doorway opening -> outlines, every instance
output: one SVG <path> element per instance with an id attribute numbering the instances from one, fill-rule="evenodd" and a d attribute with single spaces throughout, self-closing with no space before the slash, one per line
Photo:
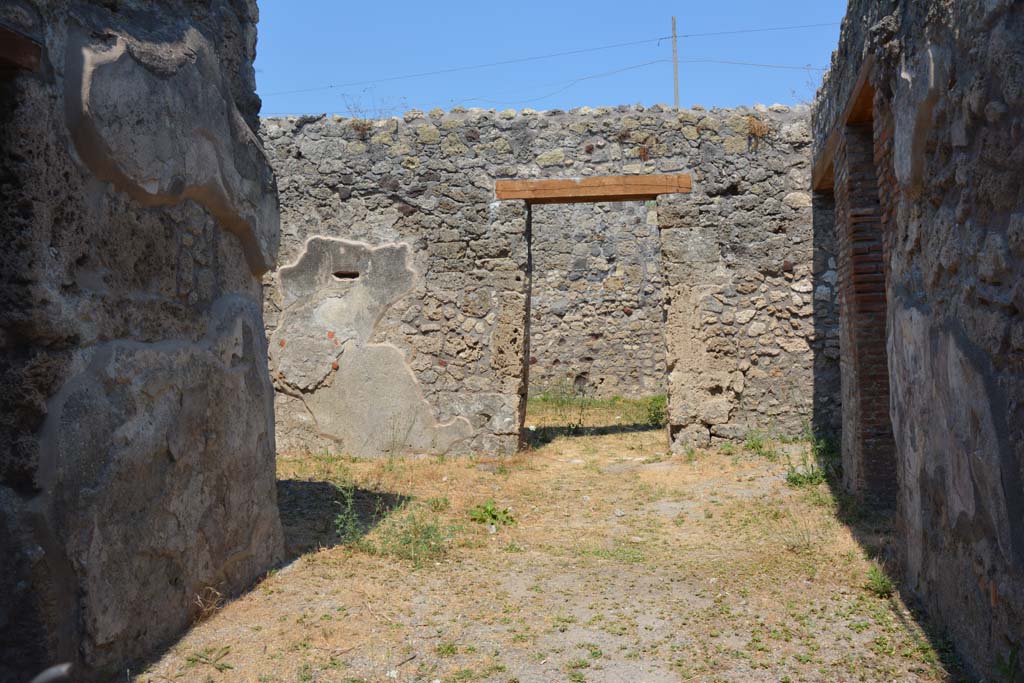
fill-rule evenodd
<path id="1" fill-rule="evenodd" d="M 666 356 L 660 242 L 655 200 L 532 205 L 530 216 L 530 290 L 527 334 L 527 402 L 523 435 L 527 444 L 539 446 L 563 435 L 603 434 L 664 428 L 666 417 Z"/>
<path id="2" fill-rule="evenodd" d="M 813 190 L 833 196 L 838 260 L 843 481 L 847 491 L 887 508 L 894 505 L 898 486 L 895 445 L 890 414 L 889 375 L 887 356 L 887 271 L 886 242 L 893 211 L 893 126 L 885 98 L 877 99 L 869 78 L 872 62 L 864 64 L 857 84 L 826 145 L 815 161 Z M 875 118 L 876 107 L 881 113 L 878 122 Z"/>

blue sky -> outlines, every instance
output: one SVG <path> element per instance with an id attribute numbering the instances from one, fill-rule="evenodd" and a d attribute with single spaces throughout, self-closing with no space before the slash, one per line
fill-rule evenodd
<path id="1" fill-rule="evenodd" d="M 668 2 L 649 0 L 591 0 L 587 2 L 464 0 L 437 2 L 317 0 L 261 0 L 256 70 L 264 115 L 321 112 L 368 117 L 395 115 L 409 109 L 465 107 L 546 109 L 642 103 L 672 103 L 671 40 L 656 40 L 671 34 L 671 15 L 677 15 L 680 59 L 680 104 L 727 107 L 743 104 L 808 101 L 821 78 L 821 70 L 783 69 L 694 61 L 710 60 L 804 67 L 827 67 L 837 40 L 846 0 L 751 0 Z M 395 77 L 575 51 L 581 53 L 411 78 Z M 687 37 L 687 34 L 751 30 L 811 24 L 829 25 L 790 30 Z M 623 43 L 640 43 L 598 50 L 591 49 Z"/>

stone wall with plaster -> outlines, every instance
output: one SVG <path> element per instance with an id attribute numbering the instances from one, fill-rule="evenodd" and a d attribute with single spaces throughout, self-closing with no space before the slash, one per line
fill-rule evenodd
<path id="1" fill-rule="evenodd" d="M 178 5 L 146 0 L 109 2 L 12 0 L 0 6 L 0 21 L 43 44 L 39 70 L 5 72 L 0 80 L 0 213 L 6 241 L 0 278 L 0 375 L 3 379 L 0 442 L 0 680 L 28 680 L 46 665 L 67 660 L 79 664 L 74 680 L 124 680 L 126 665 L 151 653 L 187 628 L 198 614 L 197 596 L 211 589 L 228 596 L 247 587 L 282 556 L 282 536 L 276 504 L 273 390 L 267 368 L 260 279 L 277 258 L 278 212 L 273 176 L 254 131 L 260 100 L 254 95 L 255 2 L 215 0 Z"/>
<path id="2" fill-rule="evenodd" d="M 601 353 L 629 355 L 628 342 L 648 349 L 657 333 L 654 324 L 668 310 L 670 388 L 679 396 L 670 399 L 675 447 L 735 436 L 753 428 L 798 433 L 817 411 L 830 426 L 838 408 L 832 247 L 814 235 L 808 190 L 810 133 L 807 108 L 781 107 L 711 111 L 638 106 L 543 112 L 463 110 L 407 113 L 402 119 L 366 120 L 319 116 L 264 119 L 261 131 L 280 184 L 282 215 L 282 271 L 265 282 L 269 294 L 266 312 L 281 447 L 370 454 L 391 451 L 510 452 L 517 447 L 529 360 L 535 368 L 553 345 L 546 330 L 536 353 L 526 351 L 528 297 L 543 290 L 574 293 L 564 306 L 600 313 L 572 332 L 588 339 L 598 325 L 614 337 Z M 494 200 L 497 178 L 546 178 L 686 171 L 694 176 L 694 194 L 679 198 L 669 223 L 676 236 L 690 231 L 702 238 L 700 258 L 682 253 L 674 237 L 661 250 L 680 264 L 674 284 L 663 280 L 649 241 L 627 254 L 623 245 L 642 233 L 648 241 L 653 217 L 642 203 L 612 208 L 534 206 Z M 308 268 L 311 244 L 331 244 L 335 255 L 406 249 L 411 282 L 402 292 L 380 293 L 363 269 L 336 278 L 322 268 L 310 298 L 333 302 L 313 312 L 286 295 L 288 273 Z M 392 359 L 402 358 L 415 381 L 411 400 L 425 400 L 430 410 L 400 421 L 384 397 L 410 388 L 404 371 L 397 385 L 346 351 L 381 344 Z M 368 398 L 383 406 L 370 432 L 387 436 L 374 445 L 345 425 L 349 394 Z M 369 297 L 381 314 L 367 340 L 340 330 L 357 297 Z M 719 261 L 743 275 L 715 296 L 700 297 L 709 265 Z M 543 248 L 564 256 L 565 277 L 540 270 Z M 707 307 L 700 319 L 675 317 L 686 297 L 696 297 Z M 705 340 L 698 358 L 686 346 L 696 335 Z M 662 356 L 652 350 L 640 365 L 658 366 Z M 293 347 L 292 338 L 315 336 Z M 459 438 L 468 421 L 471 436 Z M 618 231 L 622 240 L 602 240 Z"/>
<path id="3" fill-rule="evenodd" d="M 1024 645 L 1024 344 L 1024 78 L 1024 5 L 1009 0 L 917 3 L 852 1 L 832 70 L 820 91 L 815 113 L 815 145 L 821 150 L 847 101 L 861 65 L 872 57 L 874 161 L 885 234 L 889 410 L 895 442 L 900 565 L 904 584 L 948 630 L 965 661 L 982 677 L 1015 678 L 1024 671 L 1006 672 L 1005 665 Z"/>

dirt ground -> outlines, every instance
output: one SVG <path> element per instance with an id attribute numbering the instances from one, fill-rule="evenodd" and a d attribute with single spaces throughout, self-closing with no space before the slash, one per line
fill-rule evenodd
<path id="1" fill-rule="evenodd" d="M 539 446 L 508 461 L 405 457 L 365 461 L 311 454 L 279 457 L 279 496 L 291 562 L 236 599 L 222 605 L 214 590 L 199 598 L 205 618 L 134 681 L 356 682 L 383 681 L 546 683 L 550 681 L 648 683 L 687 681 L 961 681 L 948 647 L 926 633 L 878 568 L 887 555 L 888 517 L 871 516 L 832 494 L 827 483 L 787 482 L 788 463 L 802 462 L 811 446 L 805 443 L 746 443 L 669 457 L 663 431 L 615 427 L 615 409 L 599 417 L 613 428 L 576 436 L 550 423 L 565 415 L 530 415 Z"/>

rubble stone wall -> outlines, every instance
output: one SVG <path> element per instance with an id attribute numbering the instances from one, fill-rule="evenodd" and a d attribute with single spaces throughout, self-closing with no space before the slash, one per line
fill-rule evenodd
<path id="1" fill-rule="evenodd" d="M 111 2 L 13 0 L 0 6 L 0 21 L 42 43 L 42 61 L 37 71 L 6 71 L 0 78 L 0 220 L 6 238 L 0 280 L 0 368 L 4 389 L 0 403 L 0 680 L 29 680 L 45 666 L 61 661 L 79 664 L 75 680 L 124 679 L 124 668 L 181 633 L 198 614 L 197 595 L 237 594 L 282 557 L 282 535 L 276 503 L 273 390 L 267 369 L 260 278 L 277 260 L 278 212 L 273 176 L 254 131 L 259 102 L 254 93 L 255 2 L 218 0 L 184 4 L 139 0 Z"/>
<path id="2" fill-rule="evenodd" d="M 532 279 L 529 390 L 531 395 L 542 392 L 573 392 L 600 398 L 616 396 L 636 398 L 666 393 L 666 377 L 660 239 L 654 201 L 535 206 L 532 210 Z"/>
<path id="3" fill-rule="evenodd" d="M 885 229 L 889 411 L 895 443 L 899 548 L 903 583 L 948 630 L 965 661 L 984 679 L 1020 676 L 1023 671 L 1007 672 L 1004 665 L 1024 646 L 1024 332 L 1024 78 L 1024 4 L 1008 1 L 877 2 L 851 1 L 837 52 L 815 107 L 815 145 L 820 150 L 846 104 L 862 63 L 873 57 L 875 172 Z"/>
<path id="4" fill-rule="evenodd" d="M 670 416 L 676 447 L 739 435 L 756 428 L 797 434 L 817 413 L 832 427 L 838 408 L 837 331 L 831 242 L 817 239 L 811 217 L 808 109 L 674 110 L 657 106 L 586 109 L 563 112 L 457 110 L 407 113 L 402 119 L 368 120 L 318 116 L 264 119 L 261 131 L 279 182 L 282 212 L 282 271 L 266 279 L 268 332 L 281 447 L 371 454 L 393 451 L 510 452 L 518 446 L 528 369 L 540 367 L 528 381 L 552 379 L 550 354 L 560 333 L 538 322 L 557 309 L 586 311 L 607 312 L 598 329 L 570 317 L 571 342 L 579 347 L 563 362 L 583 364 L 588 345 L 612 358 L 632 355 L 618 375 L 599 366 L 581 381 L 621 382 L 663 363 L 669 372 Z M 693 194 L 672 199 L 669 222 L 645 204 L 563 207 L 494 201 L 497 178 L 548 178 L 689 171 L 695 181 Z M 309 295 L 323 303 L 311 309 L 286 293 L 288 273 L 313 263 L 312 245 L 335 244 L 330 260 L 365 264 L 334 272 L 322 267 Z M 400 384 L 430 408 L 407 419 L 385 399 L 395 385 L 379 371 L 380 363 L 363 363 L 368 347 L 405 361 Z M 384 292 L 370 275 L 374 253 L 386 247 L 402 259 L 403 287 Z M 377 420 L 368 434 L 342 425 L 348 395 L 372 399 Z M 350 325 L 342 311 L 365 299 L 376 302 L 370 336 Z M 678 265 L 674 282 L 659 276 L 650 230 L 654 222 L 676 232 L 659 234 L 662 263 L 670 256 Z M 668 355 L 654 351 L 655 322 L 668 314 Z M 527 355 L 526 340 L 540 324 L 537 347 Z M 719 265 L 729 273 L 715 279 L 715 292 L 705 287 Z M 543 249 L 553 256 L 554 270 L 544 268 Z M 686 345 L 700 336 L 700 357 Z M 593 334 L 611 335 L 598 349 Z M 530 294 L 539 308 L 526 317 Z M 679 235 L 699 241 L 683 246 Z"/>

